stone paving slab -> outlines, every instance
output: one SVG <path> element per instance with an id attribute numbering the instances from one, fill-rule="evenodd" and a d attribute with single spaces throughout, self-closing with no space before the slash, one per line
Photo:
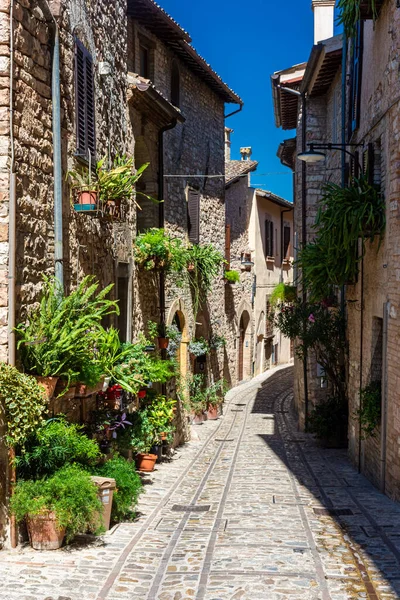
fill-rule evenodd
<path id="1" fill-rule="evenodd" d="M 178 450 L 172 461 L 159 465 L 154 473 L 145 477 L 145 492 L 139 503 L 139 517 L 135 523 L 122 524 L 101 538 L 89 542 L 84 540 L 55 552 L 36 552 L 27 547 L 0 553 L 0 600 L 353 600 L 400 600 L 400 506 L 383 496 L 352 468 L 343 451 L 322 450 L 316 446 L 311 436 L 297 432 L 292 412 L 292 369 L 280 368 L 228 392 L 223 418 L 195 426 L 196 440 Z M 200 507 L 201 512 L 190 510 L 190 506 Z M 332 514 L 335 509 L 349 514 Z"/>

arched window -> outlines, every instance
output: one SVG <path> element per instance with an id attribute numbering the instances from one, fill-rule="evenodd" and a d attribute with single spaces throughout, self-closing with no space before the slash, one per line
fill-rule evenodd
<path id="1" fill-rule="evenodd" d="M 171 103 L 176 107 L 180 107 L 180 73 L 178 65 L 176 61 L 173 61 L 171 71 Z"/>

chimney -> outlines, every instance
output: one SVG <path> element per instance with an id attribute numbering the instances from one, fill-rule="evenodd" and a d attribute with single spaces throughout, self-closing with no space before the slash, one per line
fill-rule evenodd
<path id="1" fill-rule="evenodd" d="M 250 147 L 242 147 L 241 149 L 240 147 L 241 160 L 244 161 L 248 161 L 250 158 L 252 154 L 252 148 Z"/>
<path id="2" fill-rule="evenodd" d="M 333 37 L 334 33 L 334 11 L 336 0 L 312 0 L 312 8 L 314 12 L 314 44 L 317 44 L 322 41 Z"/>
<path id="3" fill-rule="evenodd" d="M 227 127 L 225 127 L 225 161 L 227 162 L 231 160 L 231 139 L 230 139 L 232 132 L 233 134 L 233 129 L 231 129 Z"/>

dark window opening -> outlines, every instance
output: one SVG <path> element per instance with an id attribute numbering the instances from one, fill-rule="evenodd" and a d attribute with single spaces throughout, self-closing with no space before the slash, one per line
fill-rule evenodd
<path id="1" fill-rule="evenodd" d="M 290 248 L 291 228 L 288 226 L 284 226 L 283 231 L 283 259 L 287 261 L 290 257 Z"/>
<path id="2" fill-rule="evenodd" d="M 140 61 L 139 74 L 146 79 L 150 79 L 150 53 L 149 48 L 141 44 L 139 48 L 139 57 Z"/>
<path id="3" fill-rule="evenodd" d="M 129 265 L 126 263 L 119 263 L 118 268 L 117 288 L 118 304 L 120 312 L 118 316 L 118 328 L 121 342 L 125 342 L 130 341 L 130 336 L 128 330 L 128 324 L 129 320 L 128 316 L 129 306 Z"/>
<path id="4" fill-rule="evenodd" d="M 274 248 L 274 231 L 273 222 L 267 219 L 265 222 L 265 256 L 268 257 L 272 257 L 275 255 Z"/>
<path id="5" fill-rule="evenodd" d="M 200 228 L 200 192 L 193 190 L 188 190 L 188 225 L 189 241 L 193 244 L 199 244 Z"/>
<path id="6" fill-rule="evenodd" d="M 75 41 L 75 88 L 76 110 L 76 151 L 77 155 L 89 160 L 89 153 L 94 162 L 96 152 L 95 111 L 95 98 L 94 81 L 93 60 L 91 55 L 82 43 L 77 38 Z"/>
<path id="7" fill-rule="evenodd" d="M 230 270 L 230 257 L 231 237 L 231 226 L 226 224 L 225 229 L 225 258 L 226 264 L 225 266 L 226 270 Z"/>
<path id="8" fill-rule="evenodd" d="M 172 65 L 171 74 L 171 103 L 176 107 L 180 107 L 180 73 L 178 65 L 176 61 L 173 61 Z"/>

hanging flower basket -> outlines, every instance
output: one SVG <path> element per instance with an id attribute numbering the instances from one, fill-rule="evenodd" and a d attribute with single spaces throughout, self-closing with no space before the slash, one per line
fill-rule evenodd
<path id="1" fill-rule="evenodd" d="M 97 211 L 98 207 L 98 192 L 95 190 L 80 190 L 77 194 L 77 198 L 78 202 L 74 204 L 74 210 L 77 212 L 92 212 Z"/>
<path id="2" fill-rule="evenodd" d="M 169 338 L 165 337 L 158 337 L 158 345 L 160 350 L 165 350 L 168 348 L 169 342 Z"/>

